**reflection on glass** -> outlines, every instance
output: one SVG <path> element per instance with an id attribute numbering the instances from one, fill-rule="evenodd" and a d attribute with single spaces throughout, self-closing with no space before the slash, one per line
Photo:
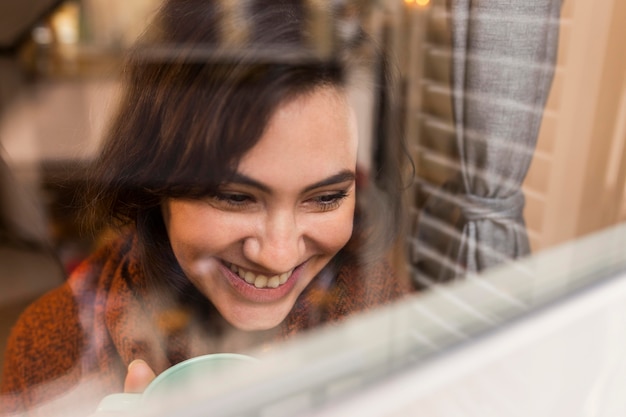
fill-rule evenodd
<path id="1" fill-rule="evenodd" d="M 118 104 L 104 130 L 101 148 L 93 159 L 62 161 L 44 165 L 47 184 L 60 196 L 65 190 L 58 182 L 70 185 L 75 193 L 65 197 L 79 222 L 90 227 L 93 237 L 81 263 L 63 261 L 68 277 L 64 284 L 35 301 L 21 316 L 7 342 L 2 383 L 3 403 L 9 411 L 19 412 L 50 405 L 56 401 L 75 402 L 75 410 L 91 410 L 105 395 L 142 392 L 158 374 L 189 358 L 220 353 L 244 353 L 257 347 L 273 347 L 313 328 L 343 321 L 350 315 L 386 305 L 410 293 L 409 283 L 394 271 L 386 256 L 402 225 L 401 184 L 405 153 L 364 165 L 358 160 L 359 126 L 348 93 L 353 73 L 372 70 L 363 64 L 383 58 L 361 31 L 336 36 L 334 10 L 318 2 L 250 3 L 245 11 L 224 7 L 220 1 L 190 0 L 183 2 L 167 0 L 126 57 Z M 343 23 L 358 18 L 350 8 L 336 9 Z M 399 149 L 398 137 L 386 136 L 386 145 Z M 381 80 L 389 78 L 388 69 L 380 67 Z M 233 35 L 233 27 L 248 28 Z"/>
<path id="2" fill-rule="evenodd" d="M 582 237 L 624 221 L 626 178 L 624 166 L 626 66 L 623 42 L 624 3 L 547 0 L 514 3 L 433 0 L 300 2 L 213 2 L 220 17 L 205 28 L 216 36 L 209 42 L 173 42 L 161 32 L 145 31 L 161 1 L 68 1 L 22 31 L 31 36 L 6 50 L 0 63 L 1 229 L 0 278 L 3 350 L 9 330 L 28 304 L 58 286 L 66 307 L 28 314 L 70 325 L 61 340 L 13 343 L 2 374 L 5 404 L 24 404 L 21 392 L 6 393 L 21 383 L 14 355 L 57 348 L 63 355 L 55 383 L 33 384 L 32 398 L 42 399 L 46 412 L 93 411 L 106 395 L 123 393 L 128 365 L 137 358 L 136 369 L 158 374 L 187 358 L 214 352 L 240 352 L 262 359 L 255 369 L 232 370 L 232 376 L 190 387 L 147 414 L 288 415 L 324 407 L 384 382 L 406 369 L 419 370 L 530 317 L 575 294 L 586 294 L 622 272 L 623 229 L 577 241 Z M 214 277 L 214 271 L 231 278 L 245 294 L 284 289 L 293 274 L 301 276 L 303 285 L 284 307 L 278 294 L 271 310 L 254 311 Z M 332 88 L 258 104 L 282 93 L 282 71 L 298 67 L 305 75 L 323 69 Z M 107 209 L 87 228 L 84 210 L 114 193 L 128 228 L 110 227 Z M 97 193 L 87 193 L 102 146 L 117 136 L 133 139 L 108 148 L 109 160 L 101 159 Z M 294 16 L 302 16 L 299 36 L 281 38 L 267 48 L 268 36 L 293 22 Z M 255 18 L 295 3 L 303 5 L 301 12 L 261 24 Z M 82 277 L 109 276 L 115 285 L 107 287 L 101 279 L 91 288 Z M 375 258 L 354 236 L 374 242 Z M 394 191 L 402 191 L 404 211 L 394 206 Z M 190 5 L 189 23 L 204 16 Z M 23 368 L 47 370 L 46 365 L 23 362 Z M 143 280 L 146 273 L 153 277 L 176 276 L 176 280 Z M 248 239 L 248 231 L 267 232 L 262 239 Z M 143 384 L 130 381 L 125 389 L 141 391 Z M 358 150 L 346 139 L 358 132 Z M 220 136 L 219 147 L 201 139 Z M 228 98 L 243 84 L 239 101 Z M 328 328 L 324 325 L 339 319 L 346 323 Z M 180 25 L 181 37 L 194 25 Z M 203 147 L 185 147 L 195 138 Z M 130 52 L 134 62 L 120 66 Z M 344 273 L 350 262 L 360 267 Z M 184 9 L 195 1 L 177 2 Z"/>

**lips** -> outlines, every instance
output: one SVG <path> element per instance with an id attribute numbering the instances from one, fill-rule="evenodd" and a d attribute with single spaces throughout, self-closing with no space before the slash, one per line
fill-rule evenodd
<path id="1" fill-rule="evenodd" d="M 283 299 L 291 293 L 299 281 L 306 268 L 308 261 L 299 265 L 292 270 L 282 274 L 270 276 L 255 273 L 235 265 L 223 261 L 218 264 L 228 282 L 233 290 L 242 298 L 255 303 L 272 303 Z M 250 284 L 246 281 L 246 274 L 249 281 L 255 280 Z M 268 285 L 275 285 L 278 281 L 278 285 L 274 288 Z M 262 285 L 263 283 L 264 287 L 256 287 Z M 243 277 L 240 276 L 240 269 Z"/>
<path id="2" fill-rule="evenodd" d="M 233 264 L 230 264 L 229 269 L 236 274 L 247 283 L 255 286 L 255 287 L 260 289 L 265 288 L 277 288 L 286 283 L 293 272 L 293 269 L 279 275 L 268 276 L 261 274 L 256 274 L 252 272 Z"/>

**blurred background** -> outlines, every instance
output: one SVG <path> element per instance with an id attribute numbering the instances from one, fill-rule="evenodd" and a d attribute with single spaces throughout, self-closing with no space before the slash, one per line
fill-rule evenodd
<path id="1" fill-rule="evenodd" d="M 361 139 L 360 164 L 373 172 L 379 160 L 404 151 L 385 139 L 394 134 L 402 135 L 415 164 L 415 177 L 407 193 L 408 226 L 392 256 L 398 269 L 421 290 L 553 249 L 618 224 L 626 219 L 626 37 L 626 3 L 620 0 L 589 1 L 581 0 L 547 1 L 542 9 L 520 1 L 513 12 L 508 1 L 493 2 L 493 10 L 461 0 L 363 0 L 329 2 L 342 19 L 334 35 L 348 41 L 356 35 L 354 21 L 373 37 L 398 71 L 398 78 L 381 83 L 355 83 L 351 95 L 358 114 Z M 0 350 L 14 320 L 29 302 L 60 283 L 97 243 L 97 235 L 86 233 L 80 219 L 77 198 L 90 159 L 94 157 L 119 87 L 119 67 L 125 50 L 133 43 L 159 5 L 160 0 L 2 0 L 0 10 Z M 378 80 L 381 61 L 354 78 Z M 521 205 L 508 200 L 523 195 Z M 467 193 L 481 198 L 466 199 Z M 499 205 L 492 199 L 509 201 Z"/>

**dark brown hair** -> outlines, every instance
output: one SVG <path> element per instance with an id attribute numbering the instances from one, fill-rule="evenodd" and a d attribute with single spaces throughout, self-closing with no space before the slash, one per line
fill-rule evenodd
<path id="1" fill-rule="evenodd" d="M 343 90 L 346 80 L 346 56 L 336 42 L 333 48 L 316 44 L 314 37 L 323 32 L 324 21 L 310 22 L 330 15 L 311 12 L 311 1 L 247 1 L 246 17 L 234 18 L 221 6 L 227 2 L 204 0 L 170 0 L 165 2 L 147 31 L 130 53 L 124 72 L 126 90 L 105 138 L 105 144 L 95 164 L 87 196 L 92 215 L 112 223 L 135 226 L 141 247 L 142 264 L 151 282 L 158 285 L 166 284 L 187 292 L 189 284 L 173 255 L 162 218 L 160 204 L 165 198 L 178 197 L 192 198 L 205 196 L 233 174 L 241 157 L 257 143 L 274 111 L 284 102 L 323 86 L 332 86 Z M 381 190 L 375 182 L 359 180 L 353 237 L 336 260 L 368 258 L 363 249 L 372 242 L 383 248 L 394 239 L 401 210 L 398 167 L 384 178 L 386 190 Z M 242 24 L 240 36 L 229 36 L 228 29 Z"/>

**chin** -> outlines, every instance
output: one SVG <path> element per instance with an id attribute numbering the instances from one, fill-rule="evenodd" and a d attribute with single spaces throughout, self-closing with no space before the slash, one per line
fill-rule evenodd
<path id="1" fill-rule="evenodd" d="M 270 321 L 266 320 L 261 321 L 257 320 L 253 321 L 247 320 L 246 321 L 226 320 L 232 325 L 239 330 L 251 332 L 256 331 L 264 331 L 272 329 L 276 327 L 281 324 L 285 317 L 281 318 L 283 319 Z"/>
<path id="2" fill-rule="evenodd" d="M 281 324 L 285 319 L 291 309 L 291 307 L 285 311 L 281 308 L 280 311 L 262 311 L 267 309 L 251 308 L 253 309 L 244 308 L 237 311 L 230 311 L 222 313 L 223 317 L 234 327 L 243 331 L 261 331 L 273 329 Z"/>

